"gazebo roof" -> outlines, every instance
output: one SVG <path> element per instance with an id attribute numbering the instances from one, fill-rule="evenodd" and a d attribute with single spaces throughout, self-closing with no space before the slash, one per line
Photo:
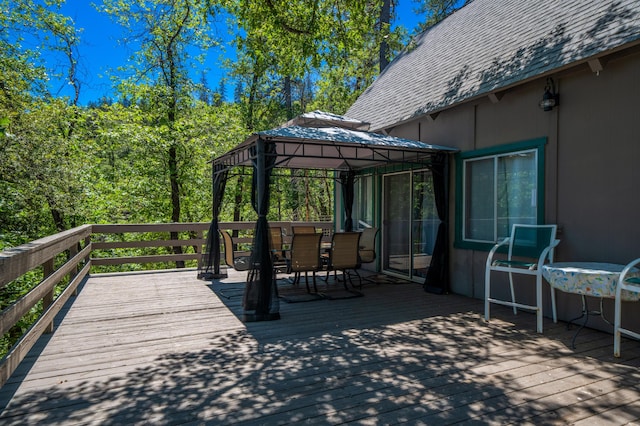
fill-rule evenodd
<path id="1" fill-rule="evenodd" d="M 428 164 L 432 154 L 440 152 L 447 153 L 456 153 L 458 149 L 370 132 L 339 127 L 304 127 L 297 124 L 251 134 L 245 141 L 221 156 L 213 160 L 214 166 L 217 170 L 240 166 L 252 166 L 252 149 L 258 139 L 276 144 L 276 167 L 300 169 L 360 170 L 392 163 Z"/>
<path id="2" fill-rule="evenodd" d="M 359 120 L 349 117 L 322 111 L 317 110 L 305 113 L 289 121 L 280 127 L 290 127 L 295 125 L 305 127 L 338 127 L 365 131 L 369 130 L 370 123 Z"/>

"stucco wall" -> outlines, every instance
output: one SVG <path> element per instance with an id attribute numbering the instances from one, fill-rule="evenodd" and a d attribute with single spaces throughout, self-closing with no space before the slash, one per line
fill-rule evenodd
<path id="1" fill-rule="evenodd" d="M 486 98 L 441 112 L 434 120 L 426 117 L 396 127 L 391 134 L 438 144 L 452 146 L 467 151 L 542 137 L 548 138 L 545 148 L 545 222 L 559 224 L 559 237 L 562 241 L 556 252 L 556 261 L 575 261 L 584 260 L 625 263 L 640 256 L 640 199 L 637 195 L 640 186 L 640 53 L 608 61 L 598 76 L 586 64 L 558 74 L 554 78 L 560 97 L 560 106 L 547 113 L 538 108 L 546 80 L 540 79 L 507 91 L 498 103 L 493 103 Z M 455 165 L 452 160 L 451 175 L 451 290 L 456 293 L 482 298 L 484 289 L 484 271 L 487 252 L 453 249 L 455 198 Z M 572 318 L 580 309 L 579 297 L 560 293 L 558 300 L 559 314 L 562 319 Z M 549 292 L 546 284 L 544 290 L 546 313 L 550 313 Z M 612 304 L 606 303 L 604 309 L 613 316 Z"/>

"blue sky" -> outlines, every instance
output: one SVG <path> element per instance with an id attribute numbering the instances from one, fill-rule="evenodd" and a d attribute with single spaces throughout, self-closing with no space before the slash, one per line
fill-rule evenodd
<path id="1" fill-rule="evenodd" d="M 79 51 L 80 56 L 79 77 L 82 83 L 80 103 L 84 104 L 98 99 L 103 96 L 109 96 L 112 92 L 109 70 L 125 64 L 130 56 L 128 49 L 119 44 L 120 28 L 106 15 L 98 12 L 89 1 L 81 0 L 69 0 L 62 9 L 63 13 L 74 19 L 77 27 L 82 29 Z M 227 70 L 219 66 L 221 56 L 234 58 L 233 52 L 216 51 L 209 54 L 207 60 L 203 67 L 206 71 L 206 76 L 209 87 L 213 89 L 217 89 L 220 79 L 227 75 Z M 424 17 L 414 14 L 415 5 L 412 0 L 399 0 L 396 11 L 397 17 L 396 24 L 401 23 L 409 30 L 413 30 Z M 71 96 L 72 90 L 63 82 L 52 80 L 51 89 L 54 94 L 60 96 Z M 226 35 L 226 30 L 222 22 L 218 29 L 221 36 Z M 197 82 L 200 78 L 201 70 L 197 70 L 193 77 Z M 227 86 L 227 93 L 231 93 L 233 88 Z"/>

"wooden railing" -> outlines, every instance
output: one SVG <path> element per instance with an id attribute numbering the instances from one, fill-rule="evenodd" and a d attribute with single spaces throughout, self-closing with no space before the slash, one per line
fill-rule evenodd
<path id="1" fill-rule="evenodd" d="M 53 319 L 70 297 L 77 294 L 77 287 L 89 273 L 92 267 L 112 267 L 129 264 L 168 264 L 190 261 L 199 264 L 210 223 L 168 223 L 170 224 L 85 225 L 0 252 L 0 289 L 35 270 L 41 270 L 42 280 L 27 293 L 0 313 L 0 337 L 10 330 L 28 313 L 42 301 L 43 309 L 36 322 L 28 329 L 0 362 L 0 387 L 6 382 L 42 334 L 53 331 Z M 220 222 L 220 229 L 234 231 L 234 243 L 251 243 L 255 222 Z M 333 228 L 331 222 L 303 222 L 322 229 L 327 241 Z M 291 222 L 270 222 L 270 226 L 279 226 L 284 230 L 286 243 L 291 234 Z M 164 251 L 167 253 L 141 254 L 135 253 L 144 250 Z M 67 285 L 55 298 L 57 286 Z M 171 232 L 185 238 L 170 239 Z M 131 251 L 126 255 L 119 255 L 123 251 Z M 173 247 L 182 247 L 174 251 Z"/>
<path id="2" fill-rule="evenodd" d="M 91 262 L 92 266 L 109 266 L 129 264 L 162 263 L 168 263 L 194 260 L 200 262 L 202 248 L 206 241 L 203 236 L 209 227 L 209 223 L 170 223 L 166 224 L 124 224 L 92 225 L 92 252 Z M 123 249 L 152 249 L 155 248 L 167 248 L 166 254 L 117 256 L 103 254 Z M 127 240 L 113 237 L 117 236 L 121 237 L 125 234 L 140 234 L 153 235 L 151 239 L 141 240 L 137 238 Z M 172 233 L 187 234 L 187 239 L 165 239 L 163 234 Z M 168 248 L 181 247 L 181 253 L 171 253 Z M 188 247 L 192 247 L 192 252 L 187 252 Z"/>
<path id="3" fill-rule="evenodd" d="M 14 280 L 37 268 L 42 268 L 42 281 L 30 291 L 0 313 L 0 335 L 4 335 L 25 315 L 42 300 L 43 311 L 39 318 L 22 336 L 0 363 L 0 387 L 4 384 L 42 334 L 53 330 L 53 319 L 71 295 L 75 293 L 78 285 L 89 271 L 90 263 L 91 244 L 89 239 L 92 231 L 92 225 L 86 225 L 0 252 L 0 289 Z M 69 283 L 59 296 L 54 299 L 56 286 L 68 275 Z M 57 261 L 61 253 L 66 253 L 66 261 L 55 270 Z"/>

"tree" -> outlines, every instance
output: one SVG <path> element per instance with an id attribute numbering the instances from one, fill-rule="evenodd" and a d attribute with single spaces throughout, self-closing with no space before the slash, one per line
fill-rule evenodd
<path id="1" fill-rule="evenodd" d="M 76 221 L 77 200 L 75 196 L 78 182 L 76 173 L 81 164 L 73 162 L 71 155 L 77 147 L 74 132 L 80 116 L 76 106 L 80 90 L 80 82 L 77 76 L 78 47 L 79 39 L 78 32 L 70 19 L 58 13 L 62 1 L 17 0 L 0 3 L 3 13 L 0 17 L 2 31 L 0 35 L 0 124 L 2 128 L 0 135 L 0 183 L 16 190 L 7 192 L 22 199 L 35 210 L 41 211 L 41 205 L 47 205 L 56 230 L 61 231 L 73 225 Z M 74 96 L 71 100 L 55 99 L 48 91 L 47 84 L 49 73 L 39 53 L 44 50 L 61 56 L 66 63 L 64 79 L 74 88 Z M 26 50 L 22 43 L 35 46 Z M 62 158 L 53 158 L 57 153 Z"/>
<path id="2" fill-rule="evenodd" d="M 197 99 L 202 102 L 206 104 L 211 104 L 212 102 L 211 90 L 208 86 L 208 82 L 206 77 L 206 73 L 202 70 L 199 84 L 197 88 Z"/>
<path id="3" fill-rule="evenodd" d="M 426 22 L 419 24 L 419 30 L 423 31 L 428 28 L 441 21 L 454 12 L 472 1 L 473 0 L 412 0 L 420 5 L 415 12 L 422 14 L 422 13 L 426 13 Z"/>
<path id="4" fill-rule="evenodd" d="M 379 30 L 381 37 L 379 53 L 379 66 L 380 74 L 389 63 L 389 45 L 386 40 L 390 28 L 391 12 L 391 0 L 383 0 L 382 5 L 380 9 Z"/>
<path id="5" fill-rule="evenodd" d="M 188 150 L 184 136 L 177 125 L 182 114 L 190 103 L 194 86 L 189 77 L 188 70 L 194 49 L 204 52 L 218 44 L 209 31 L 209 17 L 217 11 L 214 3 L 195 0 L 137 0 L 124 2 L 119 0 L 105 0 L 103 10 L 109 14 L 129 32 L 128 42 L 133 42 L 137 46 L 135 67 L 129 70 L 131 77 L 120 86 L 121 91 L 139 102 L 141 106 L 151 108 L 147 111 L 154 111 L 153 124 L 158 130 L 155 145 L 162 146 L 165 154 L 170 196 L 170 221 L 177 222 L 181 221 L 182 211 L 183 169 L 191 154 Z M 181 247 L 175 246 L 174 253 L 182 253 Z M 172 239 L 177 239 L 177 233 L 172 233 Z"/>
<path id="6" fill-rule="evenodd" d="M 377 53 L 384 39 L 393 51 L 397 50 L 400 31 L 389 33 L 389 25 L 379 24 L 382 1 L 322 0 L 269 1 L 259 2 L 243 0 L 224 3 L 236 18 L 239 31 L 235 41 L 240 56 L 233 68 L 234 75 L 245 90 L 241 100 L 248 132 L 276 126 L 309 109 L 323 109 L 342 114 L 359 94 L 374 78 L 378 61 Z M 285 206 L 288 213 L 303 218 L 327 205 L 317 192 L 311 204 L 304 188 L 310 180 L 298 172 L 290 171 L 290 185 L 283 185 L 286 191 L 274 191 L 277 196 L 286 198 L 275 200 L 274 205 Z M 308 88 L 317 83 L 321 99 L 310 98 Z M 327 84 L 322 80 L 327 76 L 332 80 Z M 324 190 L 325 186 L 319 185 L 318 190 Z"/>
<path id="7" fill-rule="evenodd" d="M 397 42 L 401 37 L 402 31 L 390 32 L 388 23 L 380 23 L 382 0 L 363 1 L 336 0 L 299 0 L 285 3 L 272 1 L 258 2 L 244 0 L 225 4 L 236 18 L 239 30 L 235 43 L 242 55 L 234 68 L 235 75 L 243 75 L 248 70 L 254 71 L 259 80 L 269 79 L 281 85 L 278 92 L 282 93 L 282 115 L 281 122 L 302 112 L 292 97 L 293 82 L 303 81 L 310 75 L 317 76 L 319 72 L 345 71 L 349 64 L 363 64 L 362 57 L 371 57 L 371 49 L 378 53 L 383 40 L 392 53 L 400 47 Z M 367 71 L 362 85 L 362 90 L 376 73 Z M 366 59 L 367 65 L 378 63 L 378 59 Z M 389 0 L 385 1 L 390 8 Z"/>
<path id="8" fill-rule="evenodd" d="M 221 78 L 219 82 L 219 85 L 217 90 L 215 91 L 214 96 L 214 102 L 217 106 L 221 106 L 225 101 L 226 103 L 226 78 Z"/>

